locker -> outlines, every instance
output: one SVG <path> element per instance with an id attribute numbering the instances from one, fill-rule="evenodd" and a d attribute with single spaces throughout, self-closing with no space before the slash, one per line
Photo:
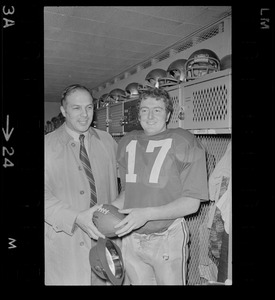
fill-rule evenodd
<path id="1" fill-rule="evenodd" d="M 124 121 L 125 123 L 124 128 L 125 132 L 129 132 L 133 130 L 141 130 L 142 128 L 139 123 L 138 118 L 138 111 L 136 107 L 138 99 L 135 99 L 127 101 L 124 104 Z"/>
<path id="2" fill-rule="evenodd" d="M 170 117 L 168 125 L 167 123 L 167 128 L 173 128 L 182 127 L 183 129 L 183 119 L 184 115 L 183 108 L 183 100 L 182 102 L 183 97 L 182 92 L 181 85 L 175 85 L 166 89 L 170 96 L 173 103 L 173 111 L 171 116 Z"/>
<path id="3" fill-rule="evenodd" d="M 184 128 L 193 130 L 202 129 L 223 129 L 225 134 L 227 130 L 231 130 L 231 69 L 226 70 L 206 75 L 199 79 L 183 84 L 182 87 L 184 98 Z M 222 131 L 218 132 L 222 134 Z"/>
<path id="4" fill-rule="evenodd" d="M 124 132 L 124 126 L 122 120 L 123 120 L 124 108 L 124 103 L 122 102 L 118 102 L 120 103 L 116 103 L 109 106 L 109 133 L 112 134 L 118 134 L 122 135 Z"/>
<path id="5" fill-rule="evenodd" d="M 94 120 L 95 127 L 101 130 L 109 132 L 108 123 L 108 113 L 109 107 L 103 107 L 98 109 L 94 112 L 94 116 L 95 122 Z"/>

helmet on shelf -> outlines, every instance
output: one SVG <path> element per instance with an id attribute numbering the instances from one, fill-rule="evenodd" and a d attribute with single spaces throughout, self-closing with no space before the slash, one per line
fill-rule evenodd
<path id="1" fill-rule="evenodd" d="M 61 124 L 61 119 L 60 121 L 59 117 L 55 116 L 56 117 L 52 117 L 51 121 L 54 126 L 54 129 L 57 129 Z"/>
<path id="2" fill-rule="evenodd" d="M 134 82 L 129 84 L 128 84 L 125 89 L 126 95 L 129 98 L 134 98 L 138 96 L 139 94 L 139 90 L 143 89 L 143 86 L 141 84 Z"/>
<path id="3" fill-rule="evenodd" d="M 223 70 L 231 68 L 231 54 L 225 56 L 221 59 L 220 64 L 220 70 Z"/>
<path id="4" fill-rule="evenodd" d="M 180 82 L 185 82 L 186 80 L 185 65 L 187 61 L 186 59 L 179 59 L 177 60 L 176 60 L 170 64 L 167 70 L 168 75 L 169 74 L 175 79 Z"/>
<path id="5" fill-rule="evenodd" d="M 107 94 L 103 94 L 99 99 L 99 106 L 101 107 L 105 107 L 108 103 L 107 102 L 108 94 L 106 93 Z"/>
<path id="6" fill-rule="evenodd" d="M 119 88 L 115 88 L 117 89 L 113 89 L 108 95 L 109 104 L 110 103 L 116 103 L 122 101 L 124 101 L 126 97 L 126 95 L 125 91 Z"/>
<path id="7" fill-rule="evenodd" d="M 93 99 L 94 109 L 100 108 L 99 107 L 99 100 L 97 98 L 93 97 Z"/>
<path id="8" fill-rule="evenodd" d="M 145 79 L 150 87 L 158 87 L 156 88 L 163 87 L 169 85 L 169 80 L 174 81 L 175 81 L 171 76 L 169 79 L 169 76 L 165 70 L 158 68 L 160 69 L 154 69 L 149 72 L 146 76 Z"/>
<path id="9" fill-rule="evenodd" d="M 192 53 L 190 57 L 188 59 L 185 66 L 186 72 L 186 77 L 187 81 L 195 79 L 203 76 L 220 70 L 220 61 L 217 55 L 212 50 L 208 49 L 201 49 Z"/>

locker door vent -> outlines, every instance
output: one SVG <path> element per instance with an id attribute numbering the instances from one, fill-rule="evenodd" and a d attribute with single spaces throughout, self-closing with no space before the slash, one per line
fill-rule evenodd
<path id="1" fill-rule="evenodd" d="M 228 99 L 227 89 L 225 85 L 216 86 L 196 91 L 193 94 L 193 122 L 224 121 L 228 113 L 227 109 L 228 105 L 227 99 Z"/>

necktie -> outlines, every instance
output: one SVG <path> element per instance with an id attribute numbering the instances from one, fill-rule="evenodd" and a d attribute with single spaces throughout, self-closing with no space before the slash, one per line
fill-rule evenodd
<path id="1" fill-rule="evenodd" d="M 85 136 L 82 133 L 79 137 L 80 141 L 80 159 L 84 168 L 86 174 L 89 181 L 91 193 L 91 197 L 90 202 L 91 200 L 90 207 L 97 203 L 97 199 L 95 183 L 94 176 L 93 176 L 91 168 L 89 159 L 85 148 L 84 141 Z"/>

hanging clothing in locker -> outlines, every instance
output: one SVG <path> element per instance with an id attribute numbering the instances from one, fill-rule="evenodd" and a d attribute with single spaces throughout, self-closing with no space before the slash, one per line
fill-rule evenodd
<path id="1" fill-rule="evenodd" d="M 214 202 L 199 229 L 200 246 L 199 261 L 199 268 L 200 276 L 210 281 L 225 281 L 227 278 L 225 274 L 227 274 L 228 262 L 228 246 L 227 248 L 230 223 L 231 205 L 232 198 L 231 197 L 231 143 L 229 143 L 224 155 L 216 166 L 209 179 L 209 199 Z"/>

